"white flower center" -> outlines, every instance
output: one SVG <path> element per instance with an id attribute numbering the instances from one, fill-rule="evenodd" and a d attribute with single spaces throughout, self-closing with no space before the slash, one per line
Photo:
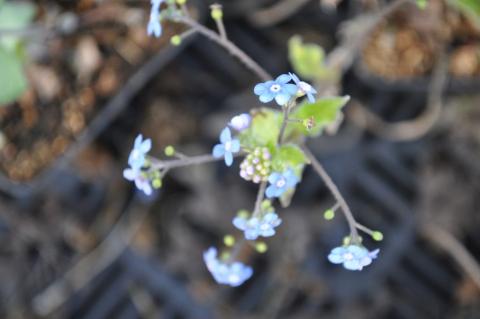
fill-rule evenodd
<path id="1" fill-rule="evenodd" d="M 284 178 L 279 179 L 276 183 L 276 186 L 279 188 L 281 188 L 285 186 L 286 182 Z"/>
<path id="2" fill-rule="evenodd" d="M 232 145 L 231 141 L 227 141 L 224 145 L 226 151 L 230 151 L 232 146 Z"/>
<path id="3" fill-rule="evenodd" d="M 354 257 L 352 253 L 345 253 L 343 256 L 344 259 L 347 260 L 352 260 Z"/>
<path id="4" fill-rule="evenodd" d="M 281 86 L 278 84 L 273 84 L 270 88 L 271 91 L 275 93 L 279 92 L 281 90 Z"/>

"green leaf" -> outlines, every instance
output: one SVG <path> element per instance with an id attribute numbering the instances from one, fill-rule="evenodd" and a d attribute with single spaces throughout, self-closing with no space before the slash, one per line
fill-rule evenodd
<path id="1" fill-rule="evenodd" d="M 32 20 L 35 14 L 35 8 L 32 4 L 25 2 L 20 2 L 16 3 L 11 1 L 9 2 L 5 2 L 0 8 L 0 29 L 4 30 L 13 30 L 22 29 L 28 26 Z M 15 36 L 2 36 L 0 39 L 0 44 L 9 50 L 15 50 L 20 40 L 19 36 Z"/>
<path id="2" fill-rule="evenodd" d="M 270 151 L 276 145 L 281 126 L 282 116 L 280 112 L 270 109 L 263 108 L 253 111 L 255 112 L 252 116 L 252 121 L 250 127 L 239 134 L 240 141 L 243 147 L 249 149 L 253 149 L 256 147 L 269 147 Z"/>
<path id="3" fill-rule="evenodd" d="M 474 24 L 476 24 L 477 28 L 480 28 L 480 1 L 476 0 L 449 0 L 448 3 L 452 6 L 463 12 Z"/>
<path id="4" fill-rule="evenodd" d="M 27 87 L 27 81 L 23 72 L 22 64 L 18 57 L 11 53 L 0 47 L 0 83 L 3 83 L 0 87 L 0 105 L 8 104 L 14 101 L 24 92 Z"/>
<path id="5" fill-rule="evenodd" d="M 272 169 L 278 172 L 282 172 L 289 168 L 295 169 L 307 162 L 307 159 L 300 147 L 294 144 L 286 144 L 288 145 L 283 145 L 277 148 L 274 152 L 272 158 Z"/>
<path id="6" fill-rule="evenodd" d="M 305 103 L 301 105 L 292 113 L 291 118 L 302 120 L 313 118 L 315 125 L 312 129 L 308 130 L 302 123 L 294 123 L 290 125 L 292 131 L 298 131 L 307 136 L 316 136 L 320 134 L 325 126 L 334 122 L 342 108 L 349 101 L 350 97 L 348 95 L 343 97 L 331 97 L 319 99 L 314 103 Z M 288 133 L 292 135 L 292 132 Z"/>
<path id="7" fill-rule="evenodd" d="M 289 59 L 295 72 L 302 78 L 312 80 L 319 80 L 332 77 L 336 72 L 326 67 L 324 60 L 325 56 L 323 48 L 315 44 L 304 44 L 299 36 L 295 36 L 290 39 L 288 44 L 289 52 Z"/>

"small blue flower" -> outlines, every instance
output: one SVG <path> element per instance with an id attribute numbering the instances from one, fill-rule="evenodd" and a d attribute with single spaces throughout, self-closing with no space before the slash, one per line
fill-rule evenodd
<path id="1" fill-rule="evenodd" d="M 231 133 L 230 129 L 227 127 L 222 130 L 220 137 L 221 144 L 215 145 L 211 154 L 216 158 L 224 157 L 227 166 L 231 166 L 233 162 L 233 153 L 236 153 L 240 151 L 240 141 L 236 139 L 232 139 Z"/>
<path id="2" fill-rule="evenodd" d="M 293 188 L 299 181 L 298 177 L 295 174 L 291 168 L 282 173 L 274 172 L 267 178 L 270 184 L 265 193 L 267 198 L 280 197 L 283 193 L 289 189 Z"/>
<path id="3" fill-rule="evenodd" d="M 363 267 L 370 265 L 374 259 L 376 259 L 379 252 L 379 249 L 370 252 L 365 247 L 357 245 L 350 245 L 344 246 L 337 247 L 332 250 L 328 256 L 329 262 L 336 264 L 343 264 L 344 268 L 352 271 L 357 270 L 359 271 L 363 269 Z"/>
<path id="4" fill-rule="evenodd" d="M 252 276 L 253 272 L 252 268 L 240 262 L 227 263 L 220 261 L 217 257 L 217 249 L 211 246 L 203 255 L 204 261 L 208 269 L 216 281 L 221 284 L 225 284 L 234 287 L 238 286 L 242 284 Z"/>
<path id="5" fill-rule="evenodd" d="M 315 96 L 313 95 L 317 94 L 317 92 L 311 85 L 305 82 L 300 80 L 297 75 L 293 73 L 289 73 L 292 79 L 295 83 L 297 85 L 298 89 L 302 96 L 307 94 L 307 97 L 310 103 L 314 103 L 315 101 Z"/>
<path id="6" fill-rule="evenodd" d="M 242 113 L 242 114 L 235 116 L 230 120 L 229 125 L 231 127 L 237 131 L 240 132 L 246 129 L 250 126 L 251 120 L 252 120 L 250 114 L 246 113 Z"/>
<path id="7" fill-rule="evenodd" d="M 257 84 L 254 88 L 254 93 L 259 96 L 259 100 L 264 103 L 268 103 L 274 99 L 280 106 L 284 106 L 289 101 L 291 97 L 297 93 L 297 85 L 287 83 L 292 80 L 291 76 L 286 74 L 282 74 L 273 81 L 265 81 L 267 82 Z"/>
<path id="8" fill-rule="evenodd" d="M 147 33 L 149 36 L 153 35 L 158 38 L 159 37 L 160 37 L 162 32 L 162 28 L 160 22 L 160 5 L 165 1 L 163 0 L 151 0 L 151 6 L 150 17 L 149 22 L 147 28 Z"/>
<path id="9" fill-rule="evenodd" d="M 130 181 L 134 181 L 137 188 L 138 189 L 142 191 L 147 195 L 151 195 L 152 193 L 152 188 L 149 180 L 145 175 L 140 169 L 128 168 L 123 171 L 123 177 Z"/>
<path id="10" fill-rule="evenodd" d="M 130 165 L 132 169 L 137 170 L 139 170 L 144 164 L 145 160 L 145 156 L 150 150 L 152 145 L 150 139 L 143 140 L 143 137 L 140 133 L 136 138 L 134 143 L 134 147 L 130 153 L 128 160 L 128 164 Z"/>
<path id="11" fill-rule="evenodd" d="M 238 216 L 233 219 L 233 225 L 240 230 L 244 231 L 244 235 L 247 240 L 256 240 L 259 236 L 268 237 L 275 235 L 275 227 L 279 226 L 282 221 L 275 212 L 270 212 L 259 218 L 255 217 L 247 218 L 243 216 Z"/>

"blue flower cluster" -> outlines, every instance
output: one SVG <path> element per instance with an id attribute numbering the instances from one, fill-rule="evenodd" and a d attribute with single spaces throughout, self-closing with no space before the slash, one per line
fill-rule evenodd
<path id="1" fill-rule="evenodd" d="M 343 268 L 354 271 L 360 271 L 366 266 L 370 265 L 374 259 L 376 259 L 379 252 L 379 248 L 373 251 L 369 251 L 365 247 L 358 245 L 348 245 L 334 248 L 327 257 L 329 261 L 334 264 L 343 264 Z"/>
<path id="2" fill-rule="evenodd" d="M 162 31 L 162 27 L 160 21 L 160 5 L 166 0 L 151 0 L 151 6 L 150 17 L 149 22 L 147 28 L 147 34 L 150 36 L 154 35 L 157 38 L 161 36 Z"/>
<path id="3" fill-rule="evenodd" d="M 142 170 L 143 165 L 144 167 L 146 154 L 150 151 L 152 144 L 150 139 L 143 140 L 143 136 L 140 134 L 135 138 L 134 146 L 132 150 L 129 155 L 128 162 L 130 167 L 124 170 L 123 173 L 124 178 L 130 181 L 134 181 L 137 188 L 142 191 L 147 195 L 149 195 L 152 193 L 152 189 L 149 178 L 146 175 Z"/>
<path id="4" fill-rule="evenodd" d="M 268 237 L 275 235 L 275 227 L 279 226 L 282 221 L 275 212 L 269 212 L 260 217 L 252 217 L 248 218 L 244 216 L 238 216 L 233 219 L 233 225 L 240 230 L 244 232 L 244 235 L 247 240 L 256 240 L 259 236 Z"/>
<path id="5" fill-rule="evenodd" d="M 313 87 L 307 83 L 299 80 L 298 76 L 293 73 L 279 75 L 276 79 L 257 84 L 254 88 L 254 93 L 259 96 L 259 100 L 263 103 L 267 103 L 275 99 L 276 103 L 281 106 L 285 106 L 292 97 L 306 95 L 312 104 L 315 100 L 314 94 L 318 93 Z M 295 84 L 288 83 L 293 80 Z"/>
<path id="6" fill-rule="evenodd" d="M 208 269 L 216 281 L 221 284 L 225 284 L 234 287 L 238 286 L 242 284 L 251 277 L 253 273 L 253 269 L 249 266 L 242 264 L 244 263 L 236 262 L 229 263 L 221 261 L 217 257 L 217 249 L 211 246 L 203 255 L 204 261 Z"/>
<path id="7" fill-rule="evenodd" d="M 270 185 L 266 190 L 265 194 L 267 198 L 281 197 L 286 191 L 294 187 L 300 181 L 292 169 L 288 169 L 282 173 L 277 172 L 273 172 L 268 178 Z"/>
<path id="8" fill-rule="evenodd" d="M 231 166 L 233 162 L 233 154 L 240 151 L 240 141 L 237 139 L 233 139 L 231 133 L 230 129 L 227 127 L 222 130 L 220 137 L 220 144 L 216 144 L 212 150 L 212 154 L 215 158 L 219 158 L 224 157 L 225 162 L 227 166 Z"/>

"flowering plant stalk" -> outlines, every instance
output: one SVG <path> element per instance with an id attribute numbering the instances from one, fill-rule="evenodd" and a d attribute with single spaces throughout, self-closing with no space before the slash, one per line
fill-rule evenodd
<path id="1" fill-rule="evenodd" d="M 218 283 L 234 286 L 239 286 L 253 275 L 253 268 L 238 260 L 241 251 L 250 246 L 263 254 L 269 246 L 261 239 L 274 236 L 282 221 L 274 205 L 277 199 L 282 207 L 288 207 L 297 187 L 300 184 L 305 166 L 310 165 L 323 180 L 337 202 L 323 214 L 327 220 L 334 218 L 336 210 L 340 210 L 344 215 L 351 231 L 339 247 L 333 248 L 327 258 L 331 263 L 342 264 L 347 270 L 361 270 L 370 264 L 377 257 L 379 250 L 370 251 L 362 245 L 362 239 L 358 231 L 362 231 L 378 241 L 383 237 L 382 233 L 370 229 L 356 221 L 348 205 L 337 187 L 319 162 L 305 144 L 306 140 L 320 135 L 327 126 L 337 121 L 350 97 L 316 97 L 317 91 L 309 84 L 303 81 L 294 73 L 282 74 L 274 79 L 253 60 L 228 39 L 222 17 L 223 13 L 219 5 L 212 6 L 211 14 L 217 25 L 218 32 L 206 28 L 191 18 L 183 0 L 152 0 L 150 19 L 147 29 L 148 33 L 157 37 L 161 35 L 161 20 L 170 20 L 183 23 L 191 28 L 186 33 L 172 37 L 172 43 L 177 44 L 187 35 L 197 32 L 216 42 L 237 58 L 264 81 L 254 86 L 253 93 L 258 96 L 259 102 L 266 104 L 271 103 L 273 107 L 259 107 L 242 114 L 235 115 L 220 133 L 219 143 L 213 146 L 211 154 L 188 156 L 178 152 L 170 145 L 164 149 L 167 160 L 159 159 L 148 154 L 151 148 L 151 141 L 138 135 L 128 160 L 130 167 L 124 170 L 124 178 L 135 182 L 136 187 L 148 195 L 161 186 L 163 177 L 172 169 L 216 161 L 224 161 L 225 165 L 231 166 L 236 158 L 241 158 L 239 176 L 245 180 L 258 185 L 258 193 L 252 211 L 242 210 L 233 218 L 232 225 L 242 232 L 238 236 L 228 235 L 224 237 L 225 250 L 221 253 L 214 246 L 206 250 L 203 257 L 208 269 Z"/>

